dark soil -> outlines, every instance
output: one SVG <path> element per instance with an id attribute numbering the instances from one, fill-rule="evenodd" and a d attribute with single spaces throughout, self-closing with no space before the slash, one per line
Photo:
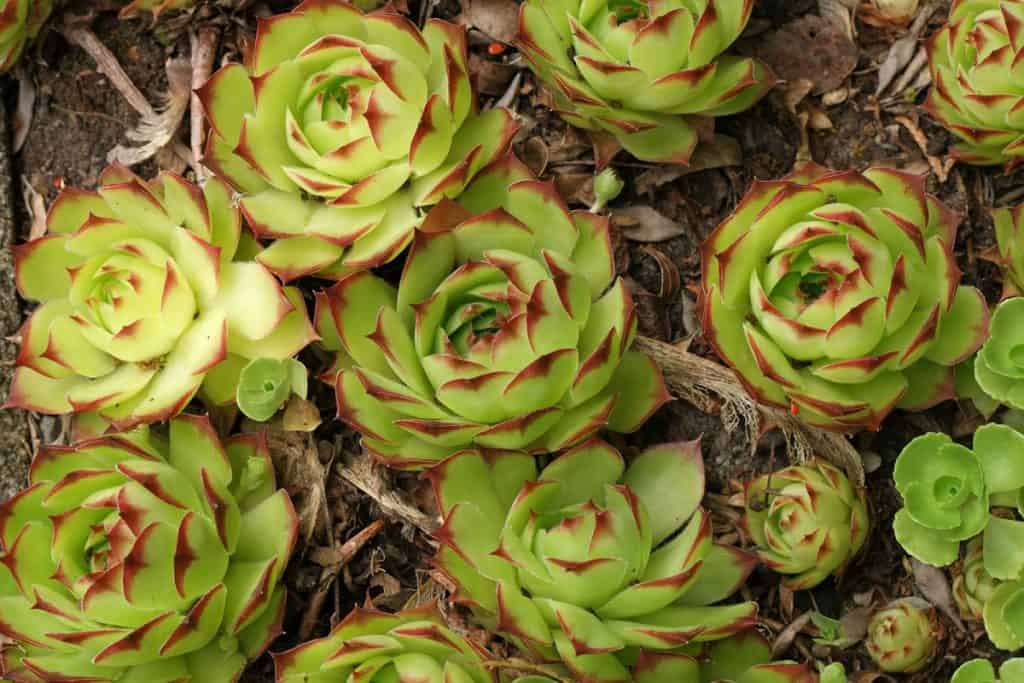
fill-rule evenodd
<path id="1" fill-rule="evenodd" d="M 742 50 L 761 53 L 795 35 L 814 42 L 815 50 L 775 56 L 791 79 L 749 112 L 718 121 L 716 129 L 739 143 L 741 164 L 691 173 L 640 163 L 621 153 L 613 163 L 627 181 L 627 189 L 612 208 L 646 204 L 686 229 L 669 241 L 643 244 L 616 234 L 619 272 L 628 279 L 640 312 L 641 333 L 667 341 L 692 337 L 691 350 L 710 355 L 693 314 L 700 267 L 697 246 L 735 206 L 753 180 L 781 177 L 803 158 L 840 170 L 884 163 L 927 171 L 929 162 L 897 115 L 916 112 L 910 103 L 881 108 L 874 97 L 878 66 L 897 35 L 860 26 L 855 48 L 830 35 L 812 0 L 760 0 Z M 298 642 L 304 623 L 311 636 L 322 635 L 352 607 L 369 602 L 390 610 L 445 591 L 429 573 L 430 541 L 409 519 L 383 507 L 338 474 L 359 450 L 354 435 L 328 420 L 309 444 L 295 446 L 312 464 L 326 471 L 326 501 L 309 544 L 298 552 L 285 576 L 290 595 L 285 633 L 272 647 L 276 652 Z M 0 145 L 0 249 L 27 237 L 29 219 L 20 197 L 23 178 L 49 201 L 63 184 L 94 186 L 110 151 L 136 121 L 135 112 L 83 52 L 50 29 L 26 60 L 38 88 L 30 133 L 10 172 L 6 145 Z M 810 593 L 789 597 L 779 592 L 777 576 L 760 569 L 747 590 L 760 601 L 766 628 L 775 635 L 803 611 L 815 608 L 835 618 L 856 606 L 914 594 L 917 589 L 905 555 L 893 539 L 890 523 L 901 502 L 891 482 L 892 464 L 904 443 L 931 429 L 964 436 L 977 419 L 968 409 L 948 403 L 919 415 L 893 414 L 878 433 L 859 434 L 853 442 L 875 465 L 867 480 L 876 525 L 868 548 L 840 583 L 831 580 Z M 714 417 L 680 401 L 664 407 L 641 432 L 618 442 L 627 449 L 661 441 L 702 437 L 711 493 L 730 495 L 738 482 L 786 462 L 784 443 L 775 433 L 765 434 L 754 453 Z M 979 256 L 995 242 L 986 208 L 1024 184 L 1024 169 L 1007 177 L 998 170 L 956 166 L 942 184 L 932 172 L 928 188 L 964 216 L 955 251 L 966 282 L 980 287 L 994 304 L 1000 293 L 999 271 Z M 545 100 L 526 70 L 513 104 L 522 124 L 516 149 L 532 168 L 555 180 L 567 197 L 586 204 L 595 165 L 589 142 L 544 108 Z M 188 55 L 187 18 L 154 31 L 149 20 L 119 21 L 109 12 L 99 14 L 91 26 L 153 104 L 166 86 L 164 64 L 167 57 Z M 61 435 L 60 423 L 0 410 L 0 501 L 23 483 L 32 439 Z M 949 636 L 936 665 L 906 681 L 945 681 L 957 664 L 975 655 L 1000 660 L 978 628 L 966 633 L 944 620 Z M 519 71 L 510 61 L 514 51 L 491 57 L 488 36 L 471 33 L 474 66 L 485 103 L 496 100 Z M 0 385 L 7 384 L 16 344 L 3 340 L 16 333 L 24 308 L 13 289 L 9 255 L 0 251 Z M 340 545 L 379 518 L 387 523 L 336 575 L 312 560 L 318 547 Z M 803 69 L 823 80 L 804 101 L 826 116 L 831 126 L 809 131 L 803 147 L 800 109 L 787 101 L 788 89 Z M 230 18 L 207 12 L 226 31 L 221 55 L 243 53 L 258 14 L 268 11 L 267 3 L 249 3 L 247 10 Z M 803 660 L 812 655 L 844 661 L 851 673 L 875 670 L 860 645 L 843 651 L 816 648 L 805 634 L 780 656 Z M 379 473 L 409 503 L 434 515 L 423 482 L 414 476 Z M 943 159 L 950 137 L 921 114 L 919 121 L 929 153 Z M 272 665 L 268 656 L 254 663 L 243 681 L 271 680 Z M 824 106 L 820 96 L 843 85 L 851 95 L 835 106 Z M 331 394 L 321 386 L 314 394 L 325 418 L 334 414 Z M 439 2 L 433 15 L 451 19 L 460 13 L 458 1 Z M 310 495 L 310 483 L 298 478 L 289 489 L 298 496 Z M 719 533 L 731 534 L 734 518 L 720 513 Z M 15 87 L 6 87 L 6 113 L 15 110 Z M 946 11 L 940 6 L 924 36 L 940 24 Z M 149 162 L 134 170 L 147 177 L 158 169 Z M 0 116 L 0 138 L 7 140 L 6 116 Z M 409 0 L 412 17 L 420 16 L 420 2 Z M 462 615 L 451 609 L 448 615 L 461 624 Z"/>

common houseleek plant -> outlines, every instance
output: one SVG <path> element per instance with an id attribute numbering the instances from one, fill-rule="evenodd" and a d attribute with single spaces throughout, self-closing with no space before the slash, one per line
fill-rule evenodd
<path id="1" fill-rule="evenodd" d="M 465 29 L 431 18 L 422 31 L 388 7 L 367 15 L 341 0 L 306 0 L 292 11 L 260 20 L 252 53 L 246 64 L 231 63 L 215 73 L 199 92 L 211 129 L 204 162 L 244 196 L 240 204 L 251 228 L 260 238 L 276 240 L 258 256 L 259 261 L 286 279 L 314 273 L 332 277 L 389 262 L 408 246 L 422 217 L 420 208 L 459 194 L 476 174 L 505 151 L 515 130 L 509 113 L 497 108 L 478 115 L 468 71 Z"/>
<path id="2" fill-rule="evenodd" d="M 362 683 L 385 683 L 393 681 L 420 681 L 427 683 L 501 683 L 497 671 L 483 666 L 488 654 L 479 646 L 450 630 L 434 606 L 430 605 L 393 614 L 359 608 L 351 612 L 325 637 L 306 643 L 274 656 L 277 683 L 305 683 L 313 681 L 358 681 Z M 527 676 L 515 679 L 514 683 L 554 683 L 553 679 L 541 676 Z"/>
<path id="3" fill-rule="evenodd" d="M 52 0 L 0 0 L 0 74 L 10 71 L 20 58 L 27 43 L 38 35 L 44 23 L 48 18 L 52 9 Z"/>
<path id="4" fill-rule="evenodd" d="M 950 9 L 948 23 L 932 37 L 928 52 L 933 85 L 925 106 L 933 117 L 961 140 L 951 153 L 964 162 L 983 165 L 1002 164 L 1012 168 L 1024 160 L 1024 90 L 1019 86 L 1024 78 L 1024 0 L 954 0 Z"/>
<path id="5" fill-rule="evenodd" d="M 925 190 L 923 177 L 888 168 L 836 172 L 808 163 L 780 181 L 756 182 L 736 210 L 703 244 L 703 297 L 705 334 L 723 359 L 729 363 L 748 390 L 762 402 L 790 410 L 808 422 L 836 430 L 876 428 L 894 407 L 919 410 L 952 396 L 954 367 L 980 347 L 988 328 L 988 308 L 979 290 L 959 284 L 960 276 L 952 251 L 959 218 Z"/>
<path id="6" fill-rule="evenodd" d="M 869 535 L 870 524 L 864 491 L 854 488 L 842 472 L 819 458 L 809 465 L 793 466 L 759 477 L 746 485 L 744 527 L 758 547 L 758 554 L 765 565 L 777 572 L 788 575 L 785 582 L 792 590 L 812 589 L 831 574 L 841 574 L 851 559 L 861 548 Z"/>
<path id="7" fill-rule="evenodd" d="M 1013 683 L 1024 680 L 1024 658 L 1010 658 L 999 667 L 997 675 L 996 669 L 990 661 L 982 659 L 974 659 L 964 663 L 953 674 L 950 683 Z"/>
<path id="8" fill-rule="evenodd" d="M 674 443 L 651 447 L 627 462 L 615 449 L 600 440 L 591 440 L 564 453 L 538 473 L 534 457 L 522 452 L 463 450 L 429 471 L 445 523 L 437 535 L 442 547 L 434 563 L 456 585 L 455 600 L 470 607 L 482 622 L 543 659 L 562 662 L 580 681 L 624 681 L 649 666 L 671 673 L 686 665 L 671 656 L 681 646 L 724 638 L 754 625 L 758 606 L 751 602 L 710 606 L 731 596 L 741 586 L 757 561 L 744 552 L 713 542 L 710 516 L 699 506 L 704 490 L 703 463 L 697 442 Z M 635 662 L 636 648 L 657 656 Z M 677 679 L 652 677 L 651 681 Z"/>
<path id="9" fill-rule="evenodd" d="M 1000 581 L 989 574 L 984 565 L 984 554 L 981 538 L 974 538 L 968 544 L 966 553 L 956 574 L 952 588 L 953 596 L 962 618 L 969 621 L 982 621 L 984 606 L 992 596 Z"/>
<path id="10" fill-rule="evenodd" d="M 648 357 L 629 349 L 638 329 L 634 306 L 623 282 L 615 279 L 607 219 L 585 211 L 570 212 L 552 184 L 536 181 L 521 163 L 509 156 L 485 170 L 456 203 L 446 201 L 431 212 L 411 248 L 397 288 L 367 271 L 352 273 L 318 296 L 315 323 L 326 347 L 338 351 L 335 384 L 340 418 L 362 434 L 364 447 L 390 466 L 414 469 L 429 466 L 465 447 L 557 451 L 581 442 L 605 426 L 617 432 L 633 432 L 668 396 L 660 371 Z"/>
<path id="11" fill-rule="evenodd" d="M 183 415 L 171 422 L 166 442 L 145 427 L 68 447 L 43 446 L 32 461 L 29 487 L 0 507 L 0 672 L 5 680 L 38 683 L 65 681 L 164 683 L 186 680 L 226 682 L 236 680 L 247 661 L 261 653 L 278 632 L 284 606 L 285 589 L 278 584 L 296 539 L 297 517 L 286 492 L 277 488 L 266 442 L 253 435 L 236 436 L 222 444 L 206 419 Z"/>
<path id="12" fill-rule="evenodd" d="M 714 117 L 745 111 L 771 89 L 775 81 L 769 70 L 755 59 L 722 54 L 737 39 L 750 18 L 754 0 L 526 0 L 520 8 L 518 46 L 534 73 L 552 92 L 558 113 L 573 126 L 612 134 L 626 150 L 640 159 L 657 162 L 688 163 L 700 137 Z"/>
<path id="13" fill-rule="evenodd" d="M 122 429 L 175 416 L 199 392 L 213 404 L 234 403 L 239 372 L 251 358 L 290 358 L 316 337 L 299 291 L 282 287 L 272 273 L 259 263 L 240 258 L 240 218 L 227 185 L 211 179 L 201 188 L 168 172 L 147 183 L 122 167 L 112 166 L 102 174 L 98 191 L 64 190 L 48 212 L 46 235 L 15 248 L 17 286 L 24 297 L 41 303 L 21 330 L 21 347 L 8 404 L 49 414 L 81 413 Z"/>
<path id="14" fill-rule="evenodd" d="M 883 671 L 898 673 L 914 673 L 928 666 L 934 658 L 938 647 L 940 630 L 935 609 L 923 600 L 910 598 L 895 601 L 874 613 L 869 621 L 865 644 L 870 656 Z"/>

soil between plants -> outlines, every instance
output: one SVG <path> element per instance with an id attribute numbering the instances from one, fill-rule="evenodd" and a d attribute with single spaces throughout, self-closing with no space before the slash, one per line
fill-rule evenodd
<path id="1" fill-rule="evenodd" d="M 895 36 L 860 25 L 852 76 L 840 80 L 853 93 L 840 105 L 825 107 L 814 94 L 809 100 L 825 113 L 832 127 L 808 132 L 807 146 L 801 150 L 801 123 L 787 105 L 784 85 L 750 111 L 718 121 L 717 130 L 737 141 L 743 157 L 738 165 L 669 177 L 665 169 L 636 162 L 623 153 L 612 163 L 627 181 L 627 190 L 612 206 L 647 205 L 686 229 L 668 241 L 644 244 L 615 233 L 619 272 L 627 278 L 639 309 L 641 333 L 670 342 L 692 337 L 690 350 L 710 355 L 694 322 L 694 292 L 699 279 L 698 245 L 733 208 L 753 180 L 778 178 L 788 172 L 801 154 L 836 170 L 884 163 L 927 170 L 927 160 L 905 127 L 873 101 L 878 63 Z M 351 608 L 369 601 L 383 609 L 397 609 L 426 595 L 444 595 L 426 568 L 432 546 L 411 521 L 379 503 L 337 474 L 359 450 L 353 434 L 328 418 L 310 441 L 289 441 L 282 466 L 297 468 L 289 489 L 302 502 L 316 497 L 310 492 L 322 484 L 327 499 L 316 514 L 322 522 L 284 575 L 290 599 L 282 637 L 271 647 L 275 652 L 296 643 L 304 623 L 313 636 L 322 635 Z M 86 54 L 49 29 L 26 59 L 38 90 L 30 130 L 22 151 L 12 158 L 8 141 L 17 88 L 8 82 L 0 108 L 0 365 L 0 390 L 5 394 L 17 348 L 11 339 L 30 306 L 17 297 L 8 247 L 27 238 L 30 219 L 20 195 L 23 180 L 50 202 L 63 184 L 94 187 L 110 151 L 138 117 Z M 901 502 L 891 483 L 892 464 L 903 445 L 918 434 L 937 429 L 963 438 L 978 422 L 970 411 L 949 401 L 923 414 L 893 414 L 878 432 L 857 434 L 853 442 L 869 461 L 868 492 L 876 522 L 868 547 L 845 577 L 791 599 L 779 592 L 777 577 L 762 569 L 754 573 L 744 595 L 758 600 L 771 636 L 812 607 L 834 618 L 858 604 L 911 595 L 917 590 L 907 559 L 891 535 L 891 519 Z M 664 407 L 638 434 L 613 440 L 627 452 L 661 441 L 702 438 L 711 494 L 731 494 L 735 483 L 786 462 L 785 446 L 776 434 L 766 434 L 752 454 L 739 433 L 724 430 L 720 420 L 678 400 Z M 1024 170 L 1005 176 L 1000 170 L 955 166 L 942 184 L 930 173 L 928 189 L 964 216 L 955 249 L 965 283 L 979 286 L 992 304 L 999 299 L 999 272 L 979 255 L 995 243 L 986 207 L 1024 185 Z M 548 111 L 530 75 L 524 70 L 522 85 L 511 103 L 522 125 L 515 147 L 531 167 L 556 181 L 567 197 L 587 201 L 594 162 L 587 142 Z M 120 21 L 106 11 L 91 26 L 153 104 L 166 86 L 165 59 L 188 54 L 187 33 L 153 29 L 149 20 Z M 32 444 L 62 435 L 61 421 L 6 409 L 0 412 L 0 501 L 24 485 Z M 958 663 L 975 656 L 1001 660 L 978 628 L 961 631 L 943 615 L 948 637 L 934 666 L 905 681 L 945 681 Z M 817 10 L 811 1 L 760 0 L 755 11 L 756 35 L 739 47 L 756 51 L 757 43 Z M 471 46 L 485 103 L 493 102 L 517 71 L 505 55 L 489 54 L 490 39 L 474 31 Z M 379 518 L 388 524 L 334 576 L 315 560 L 319 549 L 339 545 Z M 802 634 L 782 656 L 805 661 L 810 655 L 843 661 L 851 673 L 875 670 L 861 647 L 823 651 Z M 248 3 L 250 9 L 217 21 L 230 27 L 221 50 L 241 50 L 255 27 L 255 17 L 270 10 L 265 3 Z M 415 476 L 378 472 L 378 477 L 411 504 L 433 515 L 425 484 Z M 922 115 L 919 124 L 927 139 L 927 151 L 941 159 L 950 143 L 948 135 Z M 243 681 L 272 680 L 272 665 L 267 655 L 251 665 Z M 315 386 L 313 397 L 326 419 L 335 414 L 329 390 Z M 460 3 L 448 0 L 436 5 L 434 15 L 453 20 L 460 15 Z M 457 610 L 446 608 L 448 616 L 483 641 L 487 638 Z M 717 533 L 731 533 L 729 516 L 716 514 Z M 134 169 L 146 178 L 158 170 L 152 160 Z M 931 21 L 933 30 L 946 14 L 941 5 Z M 303 358 L 314 365 L 324 359 L 310 351 Z M 324 481 L 310 481 L 309 472 L 327 472 Z M 420 16 L 420 3 L 409 1 L 412 17 Z M 823 47 L 818 59 L 831 60 L 836 55 Z M 302 282 L 308 294 L 323 283 Z M 309 609 L 316 595 L 324 597 L 319 609 Z M 501 642 L 490 642 L 498 653 L 507 651 Z"/>

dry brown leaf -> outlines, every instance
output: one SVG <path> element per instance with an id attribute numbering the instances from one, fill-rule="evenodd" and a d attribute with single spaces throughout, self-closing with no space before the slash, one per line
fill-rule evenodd
<path id="1" fill-rule="evenodd" d="M 519 8 L 514 0 L 469 0 L 465 9 L 465 17 L 471 25 L 496 40 L 510 44 L 514 41 L 517 32 Z"/>
<path id="2" fill-rule="evenodd" d="M 840 629 L 843 637 L 857 642 L 862 640 L 866 635 L 869 621 L 873 613 L 873 609 L 869 607 L 856 607 L 845 612 L 840 618 Z"/>
<path id="3" fill-rule="evenodd" d="M 905 69 L 914 57 L 915 53 L 919 50 L 918 39 L 935 9 L 934 5 L 923 8 L 906 34 L 892 44 L 886 57 L 879 69 L 878 76 L 878 84 L 876 88 L 876 95 L 883 93 L 897 75 Z"/>
<path id="4" fill-rule="evenodd" d="M 807 625 L 810 620 L 812 613 L 810 610 L 801 614 L 781 631 L 772 644 L 772 657 L 775 658 L 789 649 L 798 633 Z"/>
<path id="5" fill-rule="evenodd" d="M 168 90 L 161 95 L 162 105 L 159 112 L 153 116 L 143 115 L 138 125 L 134 128 L 126 132 L 126 137 L 133 142 L 144 143 L 137 147 L 119 145 L 107 154 L 108 161 L 121 163 L 130 166 L 140 163 L 154 156 L 159 150 L 172 141 L 189 106 L 191 97 L 192 71 L 191 61 L 186 59 L 173 59 L 167 61 L 166 70 L 168 81 Z"/>
<path id="6" fill-rule="evenodd" d="M 32 78 L 23 72 L 18 79 L 18 85 L 17 102 L 12 125 L 13 130 L 12 139 L 12 151 L 17 154 L 23 146 L 30 130 L 33 119 L 34 107 L 36 96 L 36 88 Z"/>
<path id="7" fill-rule="evenodd" d="M 45 202 L 40 193 L 32 186 L 27 177 L 22 175 L 22 194 L 26 210 L 31 219 L 31 224 L 28 237 L 29 241 L 41 238 L 45 235 L 47 228 L 47 224 L 46 220 L 47 212 Z"/>
<path id="8" fill-rule="evenodd" d="M 439 521 L 423 512 L 410 503 L 391 486 L 390 482 L 385 480 L 378 466 L 373 463 L 372 458 L 366 455 L 352 456 L 350 464 L 337 467 L 337 472 L 341 477 L 373 499 L 385 512 L 409 523 L 418 528 L 429 536 L 439 527 Z"/>
<path id="9" fill-rule="evenodd" d="M 952 593 L 947 576 L 941 569 L 921 562 L 911 557 L 911 565 L 915 582 L 922 595 L 933 605 L 943 612 L 961 631 L 966 630 L 954 605 Z"/>
<path id="10" fill-rule="evenodd" d="M 680 236 L 686 232 L 687 228 L 681 224 L 665 216 L 650 206 L 640 205 L 623 208 L 612 209 L 612 220 L 625 237 L 631 240 L 639 242 L 661 242 Z"/>
<path id="11" fill-rule="evenodd" d="M 301 536 L 307 544 L 315 532 L 326 530 L 326 510 L 325 470 L 320 460 L 312 434 L 297 432 L 288 432 L 270 426 L 266 431 L 267 441 L 278 477 L 278 484 L 291 494 L 299 519 Z"/>

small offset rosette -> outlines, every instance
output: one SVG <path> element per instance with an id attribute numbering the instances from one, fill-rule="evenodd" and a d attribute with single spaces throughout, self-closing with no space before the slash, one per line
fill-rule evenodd
<path id="1" fill-rule="evenodd" d="M 536 181 L 522 164 L 510 156 L 484 171 L 460 199 L 437 206 L 415 238 L 397 289 L 368 271 L 351 274 L 317 297 L 315 324 L 327 348 L 338 351 L 336 390 L 340 418 L 362 434 L 364 447 L 390 466 L 422 469 L 468 446 L 557 451 L 580 442 L 604 427 L 621 433 L 635 431 L 668 397 L 660 371 L 648 357 L 629 349 L 637 332 L 636 313 L 623 281 L 615 279 L 607 219 L 585 211 L 570 212 L 550 182 Z"/>
<path id="2" fill-rule="evenodd" d="M 216 73 L 199 92 L 211 129 L 204 162 L 245 196 L 240 203 L 250 226 L 261 239 L 275 240 L 257 259 L 286 280 L 313 273 L 331 276 L 380 265 L 397 257 L 411 242 L 423 208 L 459 194 L 479 171 L 505 152 L 516 129 L 509 114 L 497 108 L 478 115 L 469 73 L 465 29 L 431 18 L 422 30 L 388 7 L 366 15 L 342 0 L 306 0 L 292 11 L 261 20 L 248 64 L 229 64 Z"/>
<path id="3" fill-rule="evenodd" d="M 213 178 L 201 188 L 173 174 L 164 173 L 151 182 L 143 181 L 123 167 L 113 166 L 104 171 L 97 192 L 69 189 L 62 192 L 47 215 L 47 234 L 15 248 L 17 285 L 24 298 L 41 302 L 21 331 L 22 343 L 8 404 L 48 414 L 76 413 L 97 419 L 98 428 L 110 423 L 123 429 L 142 423 L 162 421 L 179 413 L 198 391 L 213 404 L 233 403 L 239 374 L 249 358 L 290 358 L 316 337 L 299 290 L 284 288 L 263 265 L 240 257 L 241 221 L 227 185 Z"/>
<path id="4" fill-rule="evenodd" d="M 557 111 L 571 125 L 612 134 L 625 149 L 638 158 L 652 162 L 688 163 L 700 138 L 710 137 L 713 118 L 743 111 L 753 105 L 772 88 L 776 80 L 764 65 L 751 58 L 722 54 L 740 36 L 750 17 L 754 0 L 638 0 L 626 2 L 615 0 L 526 0 L 520 7 L 518 47 L 535 74 L 553 94 Z"/>
<path id="5" fill-rule="evenodd" d="M 933 117 L 961 140 L 951 151 L 953 156 L 968 163 L 983 165 L 1003 164 L 1009 169 L 1024 161 L 1024 69 L 1024 0 L 953 0 L 947 25 L 934 35 L 929 44 L 929 62 L 933 84 L 925 107 Z"/>
<path id="6" fill-rule="evenodd" d="M 436 535 L 442 546 L 434 564 L 456 584 L 455 601 L 470 607 L 481 621 L 540 658 L 564 664 L 578 680 L 605 682 L 630 680 L 671 681 L 693 662 L 676 651 L 682 646 L 725 638 L 756 624 L 757 604 L 748 601 L 716 606 L 739 589 L 757 562 L 753 556 L 713 541 L 710 515 L 700 507 L 706 481 L 698 442 L 672 443 L 649 448 L 628 462 L 609 444 L 593 439 L 558 457 L 538 473 L 535 458 L 522 452 L 462 450 L 429 472 L 445 522 Z M 639 674 L 648 669 L 664 675 L 645 677 Z M 646 653 L 636 660 L 637 649 Z"/>
<path id="7" fill-rule="evenodd" d="M 753 396 L 763 403 L 788 409 L 809 423 L 837 430 L 876 429 L 894 407 L 918 411 L 953 396 L 953 367 L 976 351 L 988 332 L 989 312 L 981 292 L 962 284 L 953 251 L 959 217 L 926 191 L 923 177 L 889 168 L 836 172 L 808 163 L 780 181 L 755 182 L 734 213 L 719 226 L 703 245 L 703 311 L 705 335 Z"/>
<path id="8" fill-rule="evenodd" d="M 187 680 L 227 683 L 238 679 L 247 661 L 257 657 L 279 633 L 286 591 L 278 584 L 297 538 L 297 517 L 286 492 L 277 488 L 266 442 L 252 434 L 233 437 L 222 444 L 206 418 L 182 417 L 170 422 L 168 442 L 143 428 L 67 447 L 42 447 L 31 464 L 30 486 L 0 507 L 0 674 L 7 680 L 31 683 L 62 681 L 165 683 Z"/>

